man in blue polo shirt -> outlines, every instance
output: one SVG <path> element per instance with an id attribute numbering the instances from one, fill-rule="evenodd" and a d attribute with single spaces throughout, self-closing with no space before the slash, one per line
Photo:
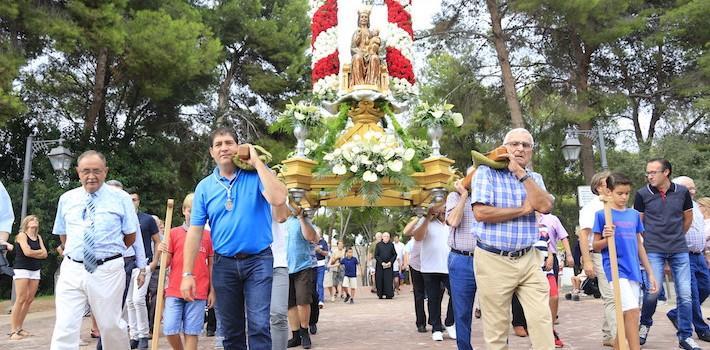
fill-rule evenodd
<path id="1" fill-rule="evenodd" d="M 540 257 L 537 249 L 531 249 L 540 236 L 534 211 L 549 214 L 553 205 L 553 198 L 546 190 L 542 177 L 537 173 L 525 170 L 532 157 L 533 137 L 526 129 L 513 129 L 505 136 L 504 143 L 508 153 L 509 163 L 507 168 L 497 170 L 484 165 L 479 166 L 471 184 L 471 201 L 476 221 L 473 228 L 478 240 L 475 252 L 475 273 L 482 313 L 484 340 L 488 350 L 502 350 L 508 348 L 507 340 L 509 331 L 511 302 L 513 294 L 517 294 L 528 318 L 528 327 L 532 348 L 539 350 L 549 350 L 554 348 L 552 322 L 549 307 L 548 282 L 540 270 Z"/>
<path id="2" fill-rule="evenodd" d="M 272 240 L 272 225 L 271 206 L 284 205 L 287 195 L 286 188 L 259 158 L 253 146 L 249 145 L 250 155 L 247 161 L 256 171 L 244 171 L 235 166 L 232 160 L 239 147 L 235 131 L 225 128 L 218 128 L 210 134 L 210 154 L 217 164 L 215 170 L 198 184 L 195 190 L 189 231 L 185 242 L 183 272 L 181 291 L 187 301 L 194 301 L 195 283 L 192 273 L 195 259 L 205 223 L 209 220 L 215 254 L 212 280 L 217 296 L 217 314 L 225 337 L 223 343 L 225 349 L 247 349 L 247 328 L 248 332 L 248 349 L 253 350 L 270 350 L 272 346 L 269 327 L 270 304 L 273 270 L 273 257 L 270 247 Z"/>
<path id="3" fill-rule="evenodd" d="M 657 282 L 663 280 L 664 263 L 668 263 L 672 271 L 677 299 L 677 333 L 680 348 L 688 350 L 700 350 L 692 337 L 692 312 L 691 281 L 689 255 L 685 235 L 691 225 L 693 216 L 692 211 L 693 206 L 690 194 L 686 187 L 671 182 L 672 166 L 668 160 L 658 158 L 647 161 L 646 174 L 648 184 L 637 191 L 634 202 L 634 208 L 641 213 L 645 230 L 644 235 L 644 245 Z M 641 346 L 645 343 L 652 323 L 652 317 L 656 309 L 658 293 L 649 293 L 644 291 L 643 304 L 641 312 L 639 333 Z"/>

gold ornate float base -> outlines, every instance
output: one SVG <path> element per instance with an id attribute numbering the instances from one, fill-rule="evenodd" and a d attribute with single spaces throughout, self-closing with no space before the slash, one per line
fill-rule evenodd
<path id="1" fill-rule="evenodd" d="M 335 188 L 343 181 L 344 177 L 335 175 L 319 176 L 313 174 L 313 170 L 317 163 L 313 160 L 302 158 L 290 158 L 284 161 L 284 170 L 281 175 L 289 189 L 298 188 L 306 190 L 305 200 L 309 204 L 301 203 L 308 207 L 361 207 L 365 206 L 386 207 L 418 206 L 432 201 L 430 190 L 437 188 L 445 188 L 453 175 L 451 168 L 455 161 L 444 157 L 435 157 L 421 161 L 424 171 L 411 174 L 417 185 L 406 192 L 400 191 L 394 183 L 390 182 L 387 178 L 380 180 L 384 190 L 380 199 L 374 203 L 369 203 L 353 189 L 349 194 L 343 197 L 338 197 L 335 192 Z M 354 124 L 336 141 L 336 147 L 340 147 L 357 135 L 362 136 L 369 131 L 385 132 L 379 123 L 384 116 L 384 112 L 377 108 L 373 101 L 360 101 L 357 106 L 351 109 L 348 114 Z"/>

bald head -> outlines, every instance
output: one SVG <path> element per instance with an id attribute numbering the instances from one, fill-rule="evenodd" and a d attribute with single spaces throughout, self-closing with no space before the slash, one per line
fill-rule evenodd
<path id="1" fill-rule="evenodd" d="M 694 182 L 693 179 L 687 176 L 680 176 L 673 179 L 672 182 L 685 187 L 689 190 L 691 196 L 694 200 L 694 198 L 696 194 L 696 187 Z"/>

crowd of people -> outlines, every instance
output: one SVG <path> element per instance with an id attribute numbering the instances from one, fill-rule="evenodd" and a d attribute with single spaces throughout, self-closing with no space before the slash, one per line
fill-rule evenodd
<path id="1" fill-rule="evenodd" d="M 92 336 L 98 337 L 97 349 L 147 349 L 153 330 L 160 266 L 167 271 L 161 329 L 172 349 L 196 349 L 206 321 L 208 335 L 216 335 L 216 345 L 228 349 L 277 349 L 314 347 L 319 316 L 327 301 L 354 304 L 364 276 L 379 299 L 393 299 L 406 279 L 412 284 L 416 332 L 431 332 L 431 341 L 454 339 L 459 350 L 471 350 L 472 317 L 481 315 L 484 344 L 491 350 L 508 349 L 511 325 L 515 335 L 529 337 L 533 350 L 563 347 L 564 330 L 554 327 L 559 307 L 560 265 L 575 266 L 569 233 L 552 211 L 556 199 L 547 191 L 542 176 L 530 169 L 534 139 L 526 129 L 512 129 L 503 140 L 508 160 L 504 167 L 481 165 L 467 169 L 466 176 L 457 180 L 445 201 L 433 202 L 424 215 L 412 218 L 403 229 L 406 245 L 398 234 L 376 233 L 363 263 L 342 240 L 332 241 L 312 222 L 310 211 L 288 199 L 286 187 L 260 159 L 250 144 L 247 171 L 232 162 L 240 146 L 235 131 L 221 127 L 211 133 L 209 150 L 216 166 L 181 203 L 183 222 L 162 236 L 161 220 L 140 211 L 140 194 L 114 180 L 106 181 L 109 166 L 103 154 L 90 150 L 78 156 L 76 169 L 82 185 L 61 195 L 52 231 L 62 241 L 57 250 L 63 258 L 55 292 L 57 315 L 51 341 L 51 350 L 78 349 L 82 316 L 93 316 Z M 604 171 L 594 175 L 589 184 L 595 197 L 580 210 L 578 240 L 580 263 L 569 299 L 578 300 L 582 281 L 596 279 L 603 306 L 604 324 L 589 326 L 601 329 L 600 345 L 618 347 L 617 322 L 622 322 L 628 349 L 638 349 L 648 341 L 666 264 L 672 270 L 677 307 L 666 314 L 676 329 L 680 349 L 700 350 L 695 338 L 710 342 L 710 330 L 699 307 L 710 293 L 710 275 L 706 258 L 710 247 L 710 198 L 697 199 L 694 181 L 686 176 L 672 177 L 673 167 L 666 159 L 650 159 L 645 168 L 647 183 L 635 190 L 633 208 L 628 207 L 633 185 L 626 175 Z M 6 190 L 0 182 L 0 250 L 15 253 L 13 271 L 16 298 L 12 311 L 10 340 L 20 340 L 30 335 L 23 323 L 38 288 L 41 263 L 49 254 L 40 234 L 39 218 L 30 214 L 22 219 L 13 245 L 8 242 L 14 218 Z M 614 236 L 616 257 L 610 256 L 609 239 Z M 616 320 L 617 302 L 623 311 L 623 320 Z M 612 269 L 618 268 L 618 280 L 612 281 Z M 613 298 L 616 285 L 621 299 Z M 605 215 L 605 201 L 611 215 Z"/>

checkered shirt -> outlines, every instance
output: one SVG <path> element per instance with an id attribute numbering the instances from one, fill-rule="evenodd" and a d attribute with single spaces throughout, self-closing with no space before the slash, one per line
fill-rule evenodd
<path id="1" fill-rule="evenodd" d="M 466 203 L 464 206 L 462 218 L 458 227 L 449 226 L 449 232 L 448 244 L 451 248 L 462 251 L 473 252 L 476 244 L 476 237 L 473 229 L 475 220 L 471 206 L 470 196 L 468 196 L 464 199 Z M 461 199 L 461 196 L 458 192 L 454 191 L 448 194 L 446 205 L 446 214 L 447 220 L 449 215 L 457 205 Z"/>
<path id="2" fill-rule="evenodd" d="M 527 195 L 524 185 L 507 169 L 498 170 L 482 165 L 478 169 L 472 182 L 472 192 L 471 203 L 501 208 L 515 208 L 522 207 Z M 532 246 L 537 241 L 539 232 L 534 212 L 506 222 L 498 223 L 475 222 L 474 228 L 479 240 L 483 243 L 505 251 L 515 251 Z M 533 172 L 528 172 L 531 178 L 544 190 L 546 190 L 541 174 Z"/>

